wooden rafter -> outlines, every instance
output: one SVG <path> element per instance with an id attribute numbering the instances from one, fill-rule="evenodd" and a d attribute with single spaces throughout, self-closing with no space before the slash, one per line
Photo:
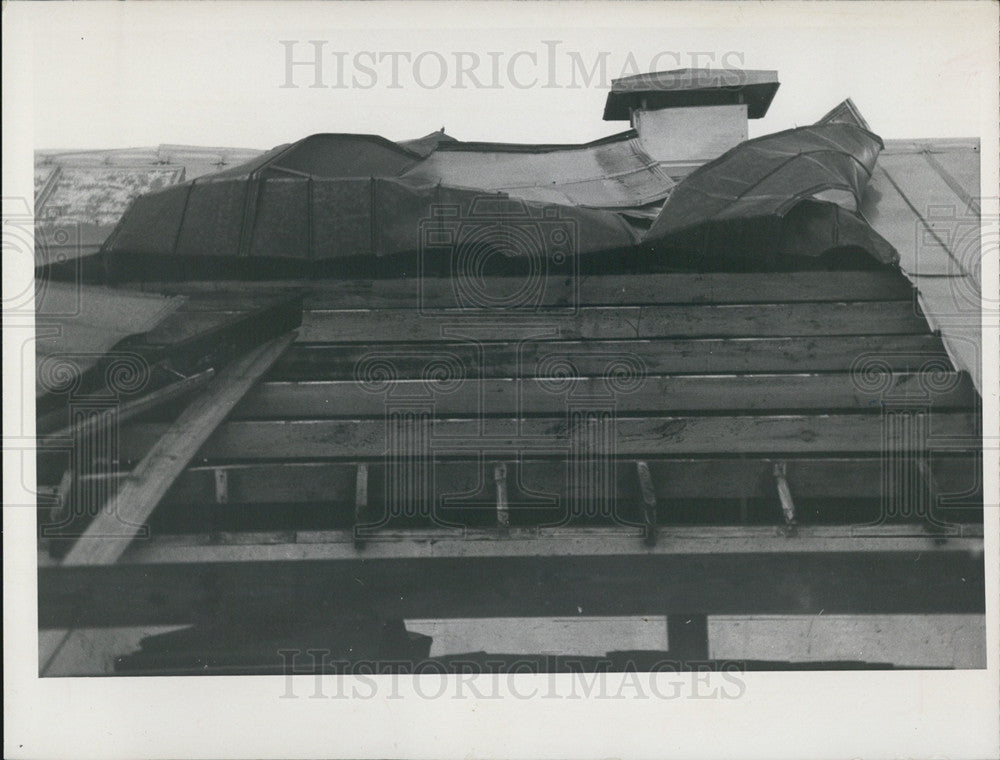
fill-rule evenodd
<path id="1" fill-rule="evenodd" d="M 333 536 L 298 535 L 296 543 L 258 543 L 138 546 L 119 564 L 106 567 L 41 567 L 39 571 L 41 627 L 193 623 L 201 620 L 316 619 L 357 610 L 373 610 L 386 617 L 549 617 L 586 615 L 715 614 L 873 614 L 983 613 L 985 603 L 982 537 L 937 540 L 932 536 L 896 535 L 888 527 L 882 536 L 858 537 L 848 528 L 804 528 L 791 540 L 779 528 L 736 528 L 662 529 L 657 546 L 644 548 L 636 535 L 597 529 L 573 538 L 565 534 L 551 539 L 512 530 L 509 537 L 499 539 L 495 529 L 479 534 L 370 541 L 362 554 L 355 553 L 352 530 Z"/>

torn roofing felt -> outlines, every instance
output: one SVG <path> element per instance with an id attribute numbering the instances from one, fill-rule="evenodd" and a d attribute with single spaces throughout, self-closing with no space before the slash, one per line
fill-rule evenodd
<path id="1" fill-rule="evenodd" d="M 689 250 L 703 263 L 736 263 L 735 257 L 818 256 L 833 248 L 862 248 L 884 265 L 898 262 L 896 250 L 870 227 L 859 211 L 861 199 L 883 145 L 878 135 L 848 123 L 826 123 L 784 131 L 747 141 L 694 171 L 676 187 L 645 237 L 645 243 Z"/>
<path id="2" fill-rule="evenodd" d="M 399 146 L 418 154 L 422 157 L 426 157 L 438 149 L 444 144 L 451 143 L 458 143 L 456 139 L 446 134 L 443 127 L 439 131 L 433 132 L 420 138 L 396 142 Z"/>
<path id="3" fill-rule="evenodd" d="M 549 245 L 550 237 L 540 233 L 532 244 L 542 253 L 587 253 L 632 247 L 639 242 L 640 233 L 626 218 L 605 210 L 574 205 L 545 203 L 479 187 L 455 187 L 430 174 L 423 176 L 406 174 L 421 161 L 421 154 L 379 137 L 360 135 L 313 135 L 290 145 L 281 146 L 244 165 L 136 198 L 103 248 L 109 254 L 280 258 L 317 261 L 360 256 L 386 256 L 424 251 L 428 224 L 488 224 L 499 230 L 498 241 L 517 241 L 525 225 L 563 226 L 573 249 L 561 242 Z M 510 253 L 517 254 L 520 249 L 515 242 Z"/>
<path id="4" fill-rule="evenodd" d="M 132 377 L 139 379 L 146 368 L 142 359 L 133 353 L 113 354 L 114 347 L 130 336 L 147 332 L 152 329 L 183 304 L 186 298 L 179 296 L 169 297 L 144 292 L 113 289 L 75 283 L 49 282 L 40 287 L 36 296 L 36 397 L 48 393 L 63 394 L 73 392 L 85 373 L 104 359 L 121 360 L 106 371 L 126 373 L 117 379 L 127 385 Z"/>
<path id="5" fill-rule="evenodd" d="M 850 123 L 823 123 L 749 140 L 695 171 L 675 186 L 643 151 L 630 131 L 580 146 L 516 146 L 452 141 L 441 131 L 404 146 L 372 135 L 319 134 L 275 149 L 243 165 L 136 198 L 105 245 L 104 252 L 127 257 L 134 255 L 292 259 L 308 261 L 418 253 L 425 250 L 432 230 L 447 234 L 471 226 L 493 230 L 492 240 L 479 242 L 516 256 L 532 249 L 541 255 L 606 253 L 639 248 L 658 254 L 682 251 L 684 266 L 695 268 L 769 268 L 786 258 L 817 257 L 834 248 L 861 248 L 882 264 L 896 262 L 896 251 L 866 223 L 857 208 L 883 142 L 876 135 Z M 547 234 L 559 224 L 564 235 Z"/>
<path id="6" fill-rule="evenodd" d="M 546 203 L 609 209 L 632 209 L 663 201 L 676 184 L 643 150 L 635 131 L 630 131 L 582 145 L 517 145 L 498 143 L 473 143 L 451 142 L 439 145 L 437 150 L 404 174 L 404 178 L 422 182 L 440 182 L 446 185 L 507 193 L 513 197 Z"/>

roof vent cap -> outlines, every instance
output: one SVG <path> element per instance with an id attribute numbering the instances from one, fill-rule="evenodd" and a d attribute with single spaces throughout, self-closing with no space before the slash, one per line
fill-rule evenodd
<path id="1" fill-rule="evenodd" d="M 776 71 L 765 70 L 688 68 L 661 72 L 652 72 L 613 80 L 611 90 L 608 95 L 603 116 L 604 120 L 631 120 L 633 110 L 656 110 L 670 108 L 746 104 L 749 119 L 763 118 L 779 86 Z"/>

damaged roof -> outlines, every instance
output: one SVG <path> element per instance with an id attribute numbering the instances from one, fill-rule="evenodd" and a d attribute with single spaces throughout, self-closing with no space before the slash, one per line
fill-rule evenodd
<path id="1" fill-rule="evenodd" d="M 454 186 L 504 192 L 526 200 L 601 208 L 633 208 L 663 201 L 676 183 L 642 149 L 636 133 L 630 131 L 582 145 L 522 145 L 498 143 L 472 143 L 452 142 L 441 144 L 435 152 L 405 173 L 404 177 L 417 181 L 436 182 Z"/>
<path id="2" fill-rule="evenodd" d="M 865 250 L 875 263 L 897 263 L 918 288 L 927 316 L 942 329 L 957 363 L 979 379 L 977 314 L 980 306 L 979 149 L 977 140 L 892 140 L 885 149 L 850 98 L 831 109 L 817 124 L 746 141 L 677 182 L 645 152 L 634 129 L 580 145 L 461 142 L 440 130 L 413 140 L 394 142 L 372 135 L 316 134 L 261 154 L 231 149 L 174 146 L 126 151 L 40 153 L 36 155 L 37 259 L 40 265 L 93 252 L 133 195 L 139 194 L 104 247 L 113 259 L 144 255 L 248 257 L 320 261 L 352 256 L 384 256 L 419 251 L 436 207 L 451 207 L 460 222 L 485 210 L 506 231 L 558 217 L 580 253 L 605 254 L 628 250 L 655 257 L 671 256 L 678 267 L 697 269 L 782 267 L 789 258 L 812 259 L 834 249 Z M 775 71 L 679 70 L 615 79 L 607 101 L 613 115 L 626 116 L 630 106 L 664 107 L 743 101 L 751 119 L 764 113 L 778 86 Z M 251 160 L 216 173 L 204 172 L 239 160 Z M 59 237 L 60 224 L 74 233 Z"/>
<path id="3" fill-rule="evenodd" d="M 540 235 L 535 245 L 540 255 L 553 256 L 568 252 L 592 255 L 637 248 L 655 257 L 683 250 L 685 267 L 715 269 L 729 261 L 718 257 L 720 246 L 745 258 L 743 268 L 783 266 L 774 256 L 815 258 L 834 248 L 860 247 L 881 263 L 892 262 L 892 250 L 855 212 L 882 143 L 878 137 L 852 124 L 814 125 L 746 141 L 675 185 L 640 147 L 633 132 L 581 146 L 441 145 L 425 157 L 377 136 L 322 134 L 277 148 L 241 166 L 137 198 L 104 248 L 117 257 L 164 256 L 296 259 L 313 262 L 352 257 L 409 255 L 427 251 L 429 224 L 439 232 L 485 222 L 498 231 L 494 246 L 523 255 L 516 241 L 524 226 L 562 224 L 566 236 Z M 648 230 L 639 219 L 645 210 L 654 221 Z"/>
<path id="4" fill-rule="evenodd" d="M 873 230 L 857 212 L 883 143 L 878 136 L 852 124 L 830 123 L 789 130 L 747 141 L 696 170 L 678 185 L 648 232 L 646 241 L 684 240 L 686 246 L 698 249 L 703 257 L 715 258 L 730 255 L 737 246 L 741 256 L 753 255 L 753 251 L 780 252 L 788 256 L 815 256 L 833 249 L 851 247 L 862 248 L 883 264 L 894 263 L 898 257 L 891 245 Z M 771 242 L 748 246 L 748 235 L 758 237 L 762 232 Z M 780 229 L 768 235 L 768 229 L 780 221 Z"/>
<path id="5" fill-rule="evenodd" d="M 183 304 L 186 298 L 80 284 L 47 281 L 39 288 L 35 300 L 37 336 L 36 342 L 36 396 L 52 393 L 67 393 L 76 387 L 85 373 L 101 361 L 115 357 L 114 348 L 130 336 L 147 333 Z M 141 359 L 134 354 L 122 354 L 120 371 L 140 375 L 148 368 L 141 366 Z"/>

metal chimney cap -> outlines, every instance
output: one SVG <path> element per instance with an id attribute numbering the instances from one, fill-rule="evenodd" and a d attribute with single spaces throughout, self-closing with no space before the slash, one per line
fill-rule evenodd
<path id="1" fill-rule="evenodd" d="M 603 120 L 629 120 L 632 110 L 639 108 L 654 109 L 698 106 L 747 104 L 748 118 L 757 119 L 765 115 L 779 86 L 776 70 L 698 69 L 689 68 L 641 74 L 614 80 L 605 105 Z"/>

